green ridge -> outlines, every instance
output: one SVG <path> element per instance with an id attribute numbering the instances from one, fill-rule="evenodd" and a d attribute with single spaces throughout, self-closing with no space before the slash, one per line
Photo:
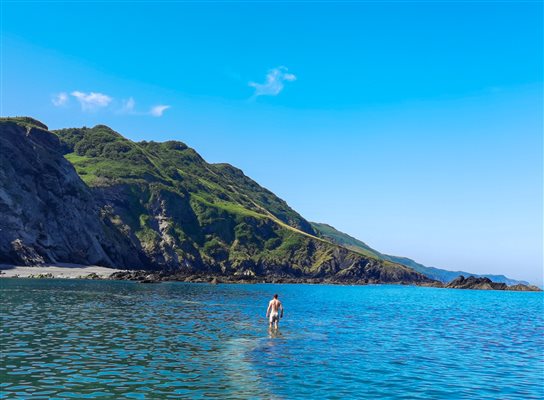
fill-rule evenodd
<path id="1" fill-rule="evenodd" d="M 419 263 L 409 258 L 389 255 L 381 253 L 367 245 L 367 244 L 347 234 L 342 232 L 327 224 L 311 222 L 311 224 L 319 236 L 352 250 L 369 257 L 374 257 L 384 262 L 384 266 L 391 265 L 387 263 L 400 264 L 419 272 L 432 279 L 447 283 L 461 275 L 465 276 L 486 277 L 495 282 L 504 283 L 509 285 L 520 284 L 529 284 L 524 281 L 520 281 L 508 278 L 503 275 L 481 275 L 463 271 L 451 271 L 433 267 L 429 267 Z"/>

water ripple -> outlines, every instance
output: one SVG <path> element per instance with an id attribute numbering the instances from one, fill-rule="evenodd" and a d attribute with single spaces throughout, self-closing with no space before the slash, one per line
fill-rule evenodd
<path id="1" fill-rule="evenodd" d="M 129 282 L 113 282 L 0 279 L 2 299 L 0 341 L 2 347 L 0 371 L 0 398 L 91 398 L 110 397 L 143 398 L 216 397 L 237 399 L 358 398 L 382 398 L 413 399 L 422 398 L 535 399 L 544 397 L 544 298 L 542 293 L 525 293 L 449 290 L 388 286 L 241 285 L 206 285 L 175 283 L 141 285 Z M 269 335 L 264 317 L 267 300 L 277 291 L 287 308 L 279 333 Z"/>

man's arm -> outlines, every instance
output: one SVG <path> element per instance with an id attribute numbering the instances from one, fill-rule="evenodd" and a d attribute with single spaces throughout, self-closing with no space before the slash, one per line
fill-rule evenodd
<path id="1" fill-rule="evenodd" d="M 283 309 L 283 305 L 280 301 L 279 307 L 281 310 L 280 318 L 283 318 L 284 308 Z"/>
<path id="2" fill-rule="evenodd" d="M 266 317 L 268 318 L 269 316 L 272 304 L 272 302 L 269 302 L 268 309 L 267 307 Z"/>

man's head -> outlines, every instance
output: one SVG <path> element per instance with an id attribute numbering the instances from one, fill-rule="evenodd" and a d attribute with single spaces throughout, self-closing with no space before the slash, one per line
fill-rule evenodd
<path id="1" fill-rule="evenodd" d="M 278 298 L 278 294 L 274 294 L 274 299 L 277 299 Z"/>

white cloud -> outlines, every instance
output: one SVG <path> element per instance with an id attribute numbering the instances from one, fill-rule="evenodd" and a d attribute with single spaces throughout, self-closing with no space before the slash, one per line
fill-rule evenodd
<path id="1" fill-rule="evenodd" d="M 64 92 L 61 92 L 52 97 L 52 101 L 53 105 L 57 107 L 63 106 L 64 105 L 68 102 L 69 98 L 68 99 L 68 94 Z"/>
<path id="2" fill-rule="evenodd" d="M 138 111 L 136 108 L 136 102 L 133 96 L 119 101 L 105 94 L 97 92 L 90 92 L 72 91 L 69 95 L 65 92 L 61 92 L 52 97 L 52 101 L 55 106 L 61 106 L 67 104 L 70 100 L 69 96 L 73 96 L 80 103 L 82 111 L 89 112 L 95 111 L 99 109 L 108 107 L 109 112 L 120 114 L 133 115 L 145 115 L 157 117 L 161 117 L 167 109 L 171 108 L 171 106 L 159 104 L 152 107 L 147 111 Z"/>
<path id="3" fill-rule="evenodd" d="M 93 111 L 99 108 L 105 107 L 109 105 L 112 100 L 112 98 L 104 94 L 95 92 L 86 93 L 78 91 L 74 91 L 70 94 L 74 97 L 80 102 L 81 107 L 83 111 Z"/>
<path id="4" fill-rule="evenodd" d="M 162 116 L 165 110 L 166 110 L 172 107 L 168 105 L 158 105 L 152 107 L 149 113 L 153 116 L 158 117 Z"/>
<path id="5" fill-rule="evenodd" d="M 120 113 L 129 114 L 134 114 L 135 112 L 135 101 L 131 96 L 129 99 L 125 100 L 123 100 L 123 104 L 120 110 L 119 111 Z"/>
<path id="6" fill-rule="evenodd" d="M 261 84 L 262 83 L 249 82 L 249 86 L 255 88 L 254 96 L 258 96 L 267 95 L 276 96 L 283 90 L 284 86 L 284 82 L 289 81 L 295 81 L 297 77 L 293 74 L 288 72 L 288 68 L 281 66 L 270 70 L 266 76 L 266 82 Z"/>
<path id="7" fill-rule="evenodd" d="M 137 115 L 150 115 L 156 117 L 161 117 L 166 110 L 172 107 L 168 105 L 157 105 L 150 108 L 148 112 L 137 111 L 135 108 L 136 106 L 135 100 L 131 97 L 126 100 L 123 100 L 122 107 L 117 111 L 122 114 Z"/>

